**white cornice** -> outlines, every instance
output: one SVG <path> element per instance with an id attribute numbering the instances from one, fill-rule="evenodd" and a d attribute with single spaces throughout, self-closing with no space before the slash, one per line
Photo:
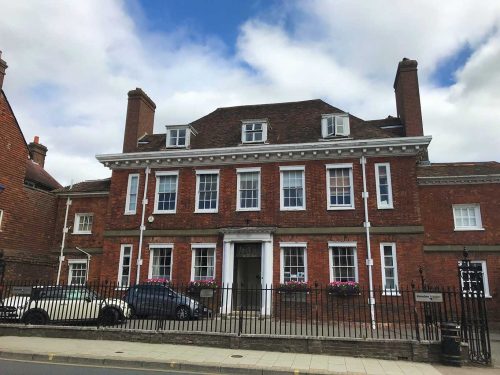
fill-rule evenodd
<path id="1" fill-rule="evenodd" d="M 57 192 L 56 195 L 61 196 L 107 196 L 109 195 L 109 191 L 86 192 L 78 192 L 64 191 L 62 192 Z"/>
<path id="2" fill-rule="evenodd" d="M 357 140 L 337 140 L 326 142 L 315 142 L 311 143 L 251 145 L 221 148 L 199 149 L 168 150 L 145 152 L 96 155 L 97 160 L 112 169 L 130 169 L 143 167 L 148 165 L 154 167 L 176 167 L 185 165 L 194 166 L 201 166 L 231 164 L 259 163 L 283 161 L 329 159 L 356 157 L 363 155 L 382 156 L 420 155 L 424 152 L 432 139 L 429 135 L 419 137 L 411 137 Z"/>

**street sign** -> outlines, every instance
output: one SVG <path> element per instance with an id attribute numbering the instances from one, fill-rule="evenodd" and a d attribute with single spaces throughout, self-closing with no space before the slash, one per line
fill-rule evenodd
<path id="1" fill-rule="evenodd" d="M 214 294 L 214 290 L 212 289 L 201 289 L 200 292 L 200 297 L 203 298 L 212 298 Z"/>
<path id="2" fill-rule="evenodd" d="M 421 292 L 415 292 L 415 300 L 418 302 L 443 303 L 443 294 L 441 293 Z"/>

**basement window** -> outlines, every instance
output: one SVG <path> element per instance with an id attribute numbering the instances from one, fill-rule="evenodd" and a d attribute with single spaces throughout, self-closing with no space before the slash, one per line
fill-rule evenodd
<path id="1" fill-rule="evenodd" d="M 346 136 L 350 135 L 349 114 L 323 114 L 321 122 L 322 137 L 327 138 L 341 136 Z"/>

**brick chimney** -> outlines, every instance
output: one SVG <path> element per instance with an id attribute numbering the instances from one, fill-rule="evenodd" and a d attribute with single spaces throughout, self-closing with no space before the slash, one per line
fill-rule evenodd
<path id="1" fill-rule="evenodd" d="M 32 160 L 38 164 L 43 168 L 47 151 L 47 147 L 39 143 L 39 136 L 35 136 L 33 142 L 29 143 L 29 145 L 28 145 L 31 157 Z"/>
<path id="2" fill-rule="evenodd" d="M 0 90 L 2 90 L 5 73 L 6 70 L 8 66 L 7 65 L 5 61 L 1 59 L 2 51 L 0 51 Z"/>
<path id="3" fill-rule="evenodd" d="M 141 138 L 146 134 L 153 134 L 154 117 L 156 105 L 146 94 L 142 89 L 137 88 L 128 92 L 128 103 L 125 128 L 123 147 L 123 153 L 137 151 L 138 141 Z"/>
<path id="4" fill-rule="evenodd" d="M 397 114 L 404 124 L 407 137 L 419 136 L 423 136 L 423 128 L 417 70 L 418 61 L 404 58 L 401 62 L 399 62 L 394 84 L 395 94 L 396 98 Z"/>

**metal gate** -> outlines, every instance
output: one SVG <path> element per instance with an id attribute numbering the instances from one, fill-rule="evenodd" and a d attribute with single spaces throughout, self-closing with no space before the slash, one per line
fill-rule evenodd
<path id="1" fill-rule="evenodd" d="M 476 363 L 487 364 L 491 363 L 491 350 L 487 316 L 485 302 L 485 296 L 483 280 L 483 271 L 481 263 L 470 261 L 466 250 L 463 251 L 464 259 L 459 263 L 458 270 L 458 275 L 461 289 L 460 298 L 460 302 L 461 318 L 459 323 L 461 324 L 461 335 L 462 341 L 468 343 L 470 361 Z"/>

